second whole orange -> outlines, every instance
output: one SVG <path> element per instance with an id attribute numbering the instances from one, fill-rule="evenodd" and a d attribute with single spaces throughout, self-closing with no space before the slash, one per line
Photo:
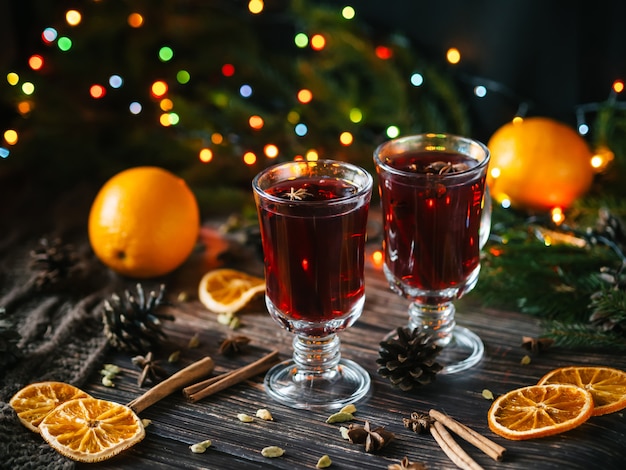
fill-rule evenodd
<path id="1" fill-rule="evenodd" d="M 94 200 L 89 214 L 88 229 L 90 243 L 97 257 L 106 265 L 119 274 L 134 278 L 148 278 L 162 276 L 179 267 L 190 255 L 197 241 L 200 227 L 200 216 L 196 198 L 184 180 L 165 169 L 151 166 L 143 166 L 125 170 L 115 175 L 103 185 Z"/>

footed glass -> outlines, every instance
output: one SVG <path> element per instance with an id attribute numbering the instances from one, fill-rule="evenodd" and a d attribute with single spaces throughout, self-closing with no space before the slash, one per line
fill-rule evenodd
<path id="1" fill-rule="evenodd" d="M 276 165 L 261 172 L 253 179 L 253 189 L 258 211 L 264 255 L 266 287 L 266 305 L 269 312 L 279 325 L 294 334 L 292 358 L 275 366 L 267 373 L 264 383 L 269 396 L 281 403 L 295 408 L 316 409 L 334 409 L 359 400 L 367 394 L 370 386 L 370 377 L 364 369 L 354 362 L 341 357 L 338 332 L 352 325 L 362 313 L 364 302 L 364 256 L 367 220 L 373 181 L 372 176 L 357 166 L 333 160 L 288 162 Z"/>
<path id="2" fill-rule="evenodd" d="M 468 369 L 480 361 L 484 353 L 484 347 L 480 338 L 470 330 L 456 325 L 454 301 L 472 290 L 477 281 L 480 269 L 480 250 L 488 238 L 490 223 L 489 196 L 485 197 L 485 183 L 490 154 L 486 146 L 472 139 L 448 134 L 421 134 L 394 139 L 381 144 L 373 154 L 378 176 L 384 227 L 384 272 L 392 290 L 410 299 L 408 327 L 412 329 L 418 328 L 432 335 L 443 348 L 438 360 L 444 366 L 443 373 L 453 373 Z"/>

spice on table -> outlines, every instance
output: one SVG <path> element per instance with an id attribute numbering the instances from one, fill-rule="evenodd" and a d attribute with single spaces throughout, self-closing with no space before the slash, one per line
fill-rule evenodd
<path id="1" fill-rule="evenodd" d="M 353 420 L 354 418 L 353 414 L 349 412 L 341 411 L 338 412 L 333 414 L 328 417 L 326 421 L 327 424 L 337 423 L 341 423 Z"/>
<path id="2" fill-rule="evenodd" d="M 270 446 L 263 448 L 261 451 L 261 455 L 268 458 L 275 458 L 284 455 L 285 451 L 285 450 L 277 446 Z"/>
<path id="3" fill-rule="evenodd" d="M 422 463 L 418 462 L 412 462 L 405 456 L 400 462 L 396 464 L 392 464 L 388 465 L 387 470 L 426 470 L 427 467 Z"/>
<path id="4" fill-rule="evenodd" d="M 274 365 L 280 361 L 278 351 L 274 350 L 261 358 L 245 366 L 189 386 L 183 389 L 183 394 L 189 402 L 195 402 L 253 377 L 268 370 Z"/>
<path id="5" fill-rule="evenodd" d="M 137 383 L 139 387 L 142 387 L 146 379 L 149 379 L 154 385 L 167 377 L 166 371 L 159 365 L 159 361 L 153 359 L 153 355 L 151 351 L 144 356 L 139 355 L 132 358 L 131 362 L 142 370 L 138 378 Z"/>
<path id="6" fill-rule="evenodd" d="M 317 465 L 316 463 L 316 468 L 327 468 L 331 466 L 332 462 L 331 458 L 326 454 L 321 457 L 318 460 Z"/>
<path id="7" fill-rule="evenodd" d="M 428 414 L 413 412 L 411 418 L 403 418 L 404 426 L 416 432 L 421 433 L 428 429 L 445 454 L 460 468 L 472 470 L 477 470 L 482 468 L 459 446 L 446 429 L 449 429 L 462 438 L 475 446 L 487 455 L 497 461 L 502 459 L 506 449 L 465 425 L 442 413 L 436 410 L 431 409 Z"/>
<path id="8" fill-rule="evenodd" d="M 250 338 L 242 335 L 233 335 L 235 336 L 230 336 L 223 340 L 219 347 L 218 352 L 223 355 L 227 356 L 231 356 L 240 353 L 250 342 Z"/>
<path id="9" fill-rule="evenodd" d="M 369 453 L 375 452 L 386 446 L 394 437 L 393 433 L 384 429 L 382 426 L 372 429 L 370 422 L 366 420 L 363 426 L 351 424 L 349 428 L 348 433 L 348 437 L 351 443 L 358 444 L 365 444 L 365 451 Z"/>
<path id="10" fill-rule="evenodd" d="M 262 408 L 264 409 L 258 409 L 256 412 L 255 416 L 263 420 L 268 421 L 273 421 L 273 417 L 271 413 L 268 409 Z"/>

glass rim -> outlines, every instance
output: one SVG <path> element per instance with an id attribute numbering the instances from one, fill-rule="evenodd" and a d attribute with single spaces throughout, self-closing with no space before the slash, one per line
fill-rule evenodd
<path id="1" fill-rule="evenodd" d="M 360 198 L 371 193 L 373 186 L 373 176 L 365 169 L 357 165 L 344 161 L 329 159 L 320 159 L 322 160 L 300 161 L 287 161 L 278 163 L 267 167 L 262 170 L 253 178 L 252 183 L 253 190 L 264 198 L 275 203 L 299 205 L 308 205 L 312 206 L 319 205 L 329 206 L 344 203 L 347 201 Z M 260 179 L 268 173 L 284 166 L 284 167 L 303 166 L 311 167 L 318 166 L 333 166 L 337 167 L 341 166 L 349 168 L 350 170 L 363 176 L 365 179 L 364 185 L 358 185 L 351 182 L 357 189 L 356 193 L 332 199 L 323 201 L 315 200 L 308 200 L 288 199 L 270 194 L 263 189 L 259 184 Z M 294 179 L 302 175 L 296 175 Z M 288 179 L 282 179 L 279 181 L 284 181 Z M 327 176 L 332 177 L 332 175 Z"/>
<path id="2" fill-rule="evenodd" d="M 427 175 L 432 178 L 448 178 L 457 177 L 481 170 L 488 165 L 491 156 L 489 148 L 483 143 L 475 139 L 454 134 L 444 133 L 423 133 L 421 134 L 413 134 L 395 138 L 386 141 L 377 146 L 373 153 L 375 165 L 384 169 L 386 172 L 402 176 L 410 177 L 414 177 L 418 175 Z M 384 149 L 406 142 L 417 140 L 417 138 L 425 140 L 440 141 L 449 140 L 460 141 L 476 147 L 484 153 L 484 158 L 481 160 L 475 159 L 478 163 L 477 165 L 468 169 L 452 173 L 441 174 L 421 173 L 412 172 L 396 168 L 388 164 L 379 157 Z M 463 154 L 473 158 L 473 155 Z M 452 150 L 457 153 L 462 153 L 456 150 Z"/>

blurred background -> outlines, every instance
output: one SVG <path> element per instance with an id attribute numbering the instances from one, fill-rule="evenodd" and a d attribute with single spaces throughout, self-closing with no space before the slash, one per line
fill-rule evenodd
<path id="1" fill-rule="evenodd" d="M 263 167 L 280 160 L 299 158 L 334 158 L 350 160 L 372 169 L 371 154 L 376 145 L 389 138 L 415 132 L 455 132 L 486 141 L 496 130 L 516 116 L 549 116 L 580 130 L 592 146 L 610 137 L 618 149 L 625 138 L 613 132 L 615 123 L 597 122 L 598 110 L 620 96 L 613 86 L 626 78 L 626 3 L 616 0 L 582 1 L 498 0 L 388 1 L 186 0 L 86 0 L 80 1 L 6 0 L 0 6 L 0 128 L 4 137 L 1 143 L 0 178 L 31 180 L 52 189 L 87 179 L 99 183 L 124 168 L 142 164 L 160 165 L 183 175 L 200 194 L 210 185 L 212 196 L 222 187 L 231 201 L 233 187 L 248 191 L 250 178 Z"/>

